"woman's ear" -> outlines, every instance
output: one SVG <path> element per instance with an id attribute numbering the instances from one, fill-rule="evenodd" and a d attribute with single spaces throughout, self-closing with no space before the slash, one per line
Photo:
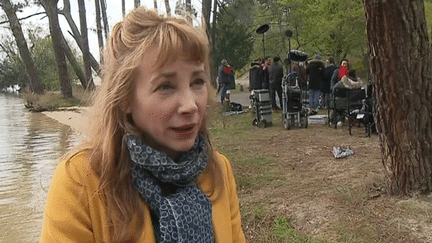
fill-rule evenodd
<path id="1" fill-rule="evenodd" d="M 126 101 L 122 103 L 120 107 L 123 113 L 124 112 L 126 114 L 130 114 L 132 113 L 132 109 L 130 103 L 131 102 L 126 102 Z"/>

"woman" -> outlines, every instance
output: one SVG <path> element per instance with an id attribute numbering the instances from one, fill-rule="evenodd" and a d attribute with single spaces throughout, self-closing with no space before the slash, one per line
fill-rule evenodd
<path id="1" fill-rule="evenodd" d="M 349 89 L 356 89 L 363 88 L 364 86 L 363 81 L 360 79 L 361 78 L 356 76 L 356 72 L 355 69 L 352 69 L 348 70 L 347 74 L 343 76 L 339 82 L 335 84 L 334 88 L 341 88 L 341 87 Z"/>
<path id="2" fill-rule="evenodd" d="M 333 86 L 342 79 L 343 76 L 347 75 L 349 69 L 349 63 L 347 59 L 342 59 L 339 66 L 336 70 L 334 70 L 331 80 L 331 89 L 333 89 Z"/>
<path id="3" fill-rule="evenodd" d="M 333 90 L 337 88 L 354 89 L 359 89 L 364 87 L 363 82 L 360 78 L 356 76 L 356 72 L 355 69 L 350 69 L 341 79 L 341 80 L 334 85 Z M 335 123 L 336 122 L 337 126 L 341 126 L 342 125 L 342 121 L 344 118 L 344 111 L 347 107 L 345 105 L 341 105 L 339 106 L 343 109 L 333 110 L 330 116 L 331 123 Z M 346 104 L 345 100 L 344 102 L 340 102 Z M 342 98 L 345 99 L 347 98 Z"/>
<path id="4" fill-rule="evenodd" d="M 205 117 L 209 95 L 209 45 L 204 30 L 193 29 L 186 21 L 171 17 L 163 18 L 156 13 L 139 7 L 127 15 L 123 21 L 114 26 L 106 52 L 102 86 L 94 102 L 89 140 L 83 148 L 59 164 L 54 174 L 45 207 L 41 242 L 246 242 L 241 227 L 239 207 L 235 183 L 230 165 L 226 158 L 214 150 L 209 141 Z"/>

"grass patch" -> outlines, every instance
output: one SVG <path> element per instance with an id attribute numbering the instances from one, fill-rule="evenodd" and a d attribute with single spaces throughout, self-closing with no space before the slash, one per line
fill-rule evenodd
<path id="1" fill-rule="evenodd" d="M 374 230 L 369 227 L 366 222 L 362 222 L 362 220 L 356 217 L 352 216 L 345 218 L 341 218 L 339 223 L 335 228 L 339 236 L 338 242 L 350 242 L 354 243 L 367 242 L 372 242 L 371 239 L 373 239 Z"/>
<path id="2" fill-rule="evenodd" d="M 331 242 L 326 240 L 320 239 L 315 239 L 293 228 L 291 224 L 289 219 L 283 216 L 279 216 L 273 220 L 272 231 L 270 237 L 272 242 L 279 242 L 302 243 L 327 243 Z"/>
<path id="3" fill-rule="evenodd" d="M 235 158 L 239 158 L 231 160 L 238 165 L 239 170 L 236 170 L 237 180 L 238 187 L 243 188 L 247 188 L 252 190 L 256 190 L 261 188 L 267 185 L 273 181 L 278 179 L 279 177 L 278 173 L 274 173 L 271 167 L 272 162 L 273 158 L 266 158 L 259 155 L 241 156 L 245 151 L 238 150 L 230 153 L 226 153 L 228 157 Z"/>
<path id="4" fill-rule="evenodd" d="M 259 219 L 262 219 L 267 215 L 265 206 L 261 205 L 260 206 L 256 206 L 254 209 L 254 213 L 255 217 Z"/>
<path id="5" fill-rule="evenodd" d="M 335 186 L 336 194 L 337 198 L 350 204 L 358 204 L 363 203 L 366 197 L 366 194 L 362 192 L 362 190 L 357 189 L 353 189 L 351 186 L 347 185 L 341 185 L 339 186 Z"/>

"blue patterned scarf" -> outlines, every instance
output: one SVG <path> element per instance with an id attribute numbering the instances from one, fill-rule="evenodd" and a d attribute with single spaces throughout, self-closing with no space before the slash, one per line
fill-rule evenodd
<path id="1" fill-rule="evenodd" d="M 141 196 L 148 204 L 153 214 L 159 222 L 152 220 L 157 242 L 214 242 L 211 201 L 208 198 L 198 187 L 194 180 L 205 168 L 208 160 L 207 145 L 204 138 L 198 137 L 192 149 L 180 155 L 178 159 L 174 161 L 165 153 L 155 150 L 148 146 L 144 145 L 140 139 L 133 135 L 127 135 L 127 146 L 129 150 L 131 159 L 131 174 L 133 184 Z M 166 194 L 167 187 L 176 189 Z"/>

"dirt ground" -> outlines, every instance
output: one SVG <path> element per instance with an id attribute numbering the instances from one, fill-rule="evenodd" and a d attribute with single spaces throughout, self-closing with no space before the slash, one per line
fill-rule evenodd
<path id="1" fill-rule="evenodd" d="M 346 123 L 339 129 L 331 128 L 324 124 L 309 124 L 308 129 L 296 128 L 287 131 L 282 126 L 280 113 L 273 113 L 273 126 L 261 129 L 252 125 L 253 114 L 250 112 L 242 115 L 213 117 L 211 129 L 214 144 L 232 163 L 238 186 L 244 230 L 249 242 L 432 242 L 432 196 L 416 196 L 411 198 L 393 197 L 386 194 L 384 173 L 381 159 L 379 139 L 376 133 L 366 138 L 363 127 L 353 127 L 353 134 L 349 136 Z M 332 147 L 341 145 L 348 146 L 356 153 L 343 159 L 333 158 Z M 301 237 L 278 233 L 276 222 L 284 217 L 290 226 L 284 231 L 297 232 Z M 324 115 L 328 111 L 321 111 Z"/>

